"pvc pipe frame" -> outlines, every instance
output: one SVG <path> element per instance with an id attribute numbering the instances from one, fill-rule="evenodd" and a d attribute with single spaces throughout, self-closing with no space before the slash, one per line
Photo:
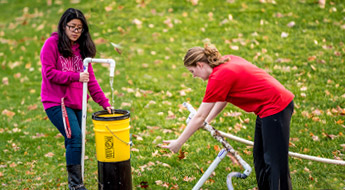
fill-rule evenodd
<path id="1" fill-rule="evenodd" d="M 228 153 L 226 149 L 225 148 L 221 150 L 215 159 L 205 172 L 202 177 L 201 177 L 197 183 L 193 188 L 192 190 L 199 190 L 209 177 L 219 164 L 222 160 L 227 154 Z"/>
<path id="2" fill-rule="evenodd" d="M 310 160 L 324 163 L 331 164 L 341 165 L 345 165 L 345 161 L 339 160 L 330 159 L 318 157 L 302 154 L 291 152 L 289 152 L 289 156 L 295 157 L 298 158 Z M 217 131 L 219 132 L 221 136 L 237 141 L 241 143 L 253 146 L 254 144 L 253 142 L 236 136 L 227 133 L 221 132 L 223 131 Z"/>
<path id="3" fill-rule="evenodd" d="M 345 161 L 339 160 L 330 159 L 318 157 L 302 154 L 291 152 L 289 152 L 289 156 L 295 157 L 298 158 L 310 160 L 324 163 L 331 164 L 341 165 L 345 165 Z M 223 132 L 218 130 L 219 134 L 224 137 L 247 145 L 253 146 L 254 144 L 253 142 L 239 137 L 233 135 L 228 133 Z M 190 120 L 192 116 L 188 116 L 190 117 L 187 119 L 187 123 L 189 119 Z M 187 103 L 182 104 L 185 105 L 187 105 Z M 190 104 L 188 105 L 192 107 Z M 190 109 L 189 107 L 188 109 Z"/>
<path id="4" fill-rule="evenodd" d="M 226 142 L 222 136 L 220 136 L 219 132 L 206 122 L 204 122 L 203 127 L 206 130 L 210 132 L 212 136 L 222 144 L 225 149 L 222 149 L 216 158 L 196 184 L 193 188 L 193 190 L 197 190 L 200 189 L 207 179 L 215 169 L 228 152 L 232 154 L 239 162 L 245 170 L 242 175 L 243 179 L 250 175 L 252 169 L 249 164 L 244 161 L 241 157 L 233 148 L 228 142 Z M 189 122 L 196 113 L 196 111 L 193 107 L 193 106 L 185 102 L 182 104 L 190 111 L 190 115 L 188 117 L 186 122 L 189 123 Z"/>
<path id="5" fill-rule="evenodd" d="M 87 107 L 87 93 L 88 89 L 87 82 L 84 82 L 83 84 L 83 88 L 82 107 L 82 151 L 81 160 L 82 178 L 84 181 L 84 168 L 85 150 L 85 137 L 86 131 Z M 115 62 L 113 59 L 108 59 L 86 58 L 83 60 L 84 72 L 88 72 L 88 67 L 89 63 L 109 63 L 110 65 L 110 72 L 109 76 L 112 77 L 114 77 L 116 63 Z"/>

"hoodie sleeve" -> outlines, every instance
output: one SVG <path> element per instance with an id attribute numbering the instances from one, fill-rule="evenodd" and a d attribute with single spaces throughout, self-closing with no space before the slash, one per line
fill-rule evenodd
<path id="1" fill-rule="evenodd" d="M 80 74 L 79 73 L 69 72 L 61 72 L 63 71 L 57 69 L 58 59 L 58 54 L 57 39 L 50 37 L 45 43 L 42 48 L 40 58 L 41 58 L 42 68 L 42 74 L 50 81 L 57 84 L 66 85 L 70 84 L 72 82 L 79 81 Z"/>
<path id="2" fill-rule="evenodd" d="M 88 68 L 89 76 L 88 89 L 93 100 L 105 109 L 110 106 L 108 98 L 106 98 L 106 97 L 100 86 L 97 81 L 95 77 L 95 75 L 91 64 L 90 62 Z"/>

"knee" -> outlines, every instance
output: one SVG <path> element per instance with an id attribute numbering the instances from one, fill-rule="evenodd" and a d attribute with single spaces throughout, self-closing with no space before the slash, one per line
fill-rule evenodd
<path id="1" fill-rule="evenodd" d="M 69 146 L 71 148 L 80 148 L 82 146 L 82 142 L 81 135 L 71 135 L 73 136 L 69 139 L 66 139 L 66 143 L 68 147 Z"/>

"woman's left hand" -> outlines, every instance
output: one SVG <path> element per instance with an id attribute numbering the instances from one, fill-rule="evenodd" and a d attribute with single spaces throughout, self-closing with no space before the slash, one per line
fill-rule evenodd
<path id="1" fill-rule="evenodd" d="M 109 106 L 105 108 L 107 109 L 105 110 L 107 110 L 110 115 L 112 112 L 113 107 Z"/>
<path id="2" fill-rule="evenodd" d="M 162 142 L 168 145 L 162 145 L 161 148 L 165 148 L 168 149 L 174 153 L 177 153 L 180 149 L 183 144 L 182 144 L 177 140 L 165 140 Z"/>

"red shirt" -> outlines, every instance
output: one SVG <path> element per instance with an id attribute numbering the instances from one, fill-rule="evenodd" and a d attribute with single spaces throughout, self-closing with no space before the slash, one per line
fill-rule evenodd
<path id="1" fill-rule="evenodd" d="M 230 61 L 213 68 L 213 71 L 209 77 L 205 95 L 203 101 L 205 103 L 210 102 L 227 101 L 248 112 L 253 112 L 261 118 L 275 114 L 283 110 L 293 99 L 294 95 L 275 79 L 263 70 L 252 64 L 244 59 L 243 58 L 231 55 L 223 56 L 223 59 L 230 58 Z"/>

